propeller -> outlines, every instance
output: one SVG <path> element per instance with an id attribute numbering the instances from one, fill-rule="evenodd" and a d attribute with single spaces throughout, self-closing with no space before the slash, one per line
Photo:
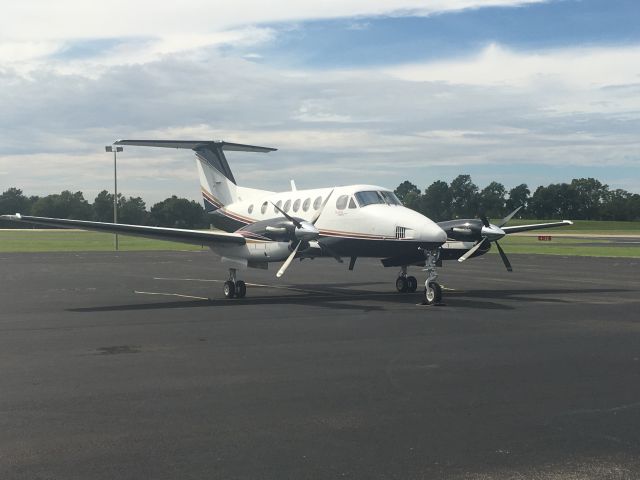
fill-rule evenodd
<path id="1" fill-rule="evenodd" d="M 494 225 L 490 223 L 486 215 L 482 214 L 480 218 L 483 224 L 481 231 L 482 238 L 462 256 L 458 260 L 459 262 L 463 262 L 472 256 L 476 251 L 484 246 L 488 246 L 491 242 L 495 243 L 501 258 L 508 272 L 512 272 L 513 270 L 511 264 L 499 243 L 498 240 L 504 237 L 506 234 L 502 227 L 523 207 L 520 206 L 500 221 L 498 225 Z"/>
<path id="2" fill-rule="evenodd" d="M 289 215 L 279 207 L 272 203 L 275 208 L 288 220 L 295 226 L 293 234 L 298 241 L 292 251 L 276 274 L 278 279 L 284 274 L 296 255 L 302 243 L 319 238 L 319 232 L 315 225 L 322 213 L 326 205 L 334 190 L 333 188 L 322 204 L 321 207 L 310 222 L 303 220 L 299 220 Z M 336 259 L 340 264 L 344 261 L 327 246 L 319 242 L 318 243 L 320 246 Z"/>

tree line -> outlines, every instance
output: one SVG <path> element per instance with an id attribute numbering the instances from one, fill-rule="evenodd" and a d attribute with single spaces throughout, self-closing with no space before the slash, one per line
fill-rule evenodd
<path id="1" fill-rule="evenodd" d="M 407 180 L 401 183 L 394 191 L 406 206 L 420 212 L 436 221 L 458 218 L 476 218 L 483 213 L 493 219 L 501 218 L 519 206 L 525 207 L 519 212 L 519 218 L 546 219 L 640 221 L 640 195 L 620 189 L 610 190 L 608 186 L 593 178 L 574 179 L 569 183 L 560 183 L 537 187 L 533 193 L 526 184 L 521 184 L 507 191 L 503 184 L 494 181 L 482 189 L 474 184 L 470 175 L 459 175 L 449 183 L 438 179 L 422 191 L 414 184 Z M 0 194 L 0 214 L 19 213 L 36 216 L 113 222 L 113 195 L 105 190 L 101 191 L 91 204 L 81 192 L 66 191 L 46 196 L 25 196 L 20 189 L 13 187 Z M 118 194 L 118 221 L 122 223 L 181 228 L 208 228 L 209 220 L 201 204 L 175 195 L 155 204 L 149 210 L 141 197 L 127 197 Z M 0 221 L 0 228 L 21 228 L 20 223 Z"/>
<path id="2" fill-rule="evenodd" d="M 582 178 L 574 179 L 569 183 L 560 183 L 537 187 L 532 194 L 527 184 L 521 184 L 507 191 L 503 184 L 494 181 L 481 190 L 474 184 L 470 175 L 458 175 L 450 184 L 441 180 L 435 181 L 422 192 L 416 185 L 407 180 L 401 183 L 394 192 L 406 206 L 420 212 L 436 221 L 458 218 L 476 218 L 482 214 L 495 219 L 504 217 L 508 213 L 520 206 L 524 207 L 518 214 L 518 218 L 545 219 L 600 220 L 633 221 L 640 221 L 640 195 L 621 189 L 610 190 L 608 186 L 593 178 Z"/>
<path id="3" fill-rule="evenodd" d="M 113 195 L 104 189 L 96 197 L 92 203 L 85 199 L 83 193 L 79 191 L 74 193 L 67 190 L 60 193 L 41 197 L 37 196 L 25 196 L 20 189 L 13 187 L 3 192 L 0 196 L 0 214 L 11 214 L 18 213 L 35 216 L 107 222 L 113 222 Z M 155 204 L 149 210 L 141 197 L 128 197 L 118 194 L 118 222 L 122 223 L 180 228 L 208 228 L 209 222 L 203 207 L 197 202 L 183 198 L 179 198 L 175 195 Z M 0 220 L 0 228 L 24 228 L 24 224 Z"/>

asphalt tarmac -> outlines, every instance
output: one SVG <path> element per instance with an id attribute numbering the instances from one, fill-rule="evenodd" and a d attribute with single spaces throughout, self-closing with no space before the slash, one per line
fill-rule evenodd
<path id="1" fill-rule="evenodd" d="M 510 255 L 515 271 L 508 274 L 495 254 L 461 263 L 449 262 L 440 270 L 446 306 L 419 307 L 420 295 L 394 292 L 396 269 L 385 269 L 373 260 L 359 260 L 353 272 L 329 259 L 293 263 L 284 278 L 275 280 L 276 269 L 247 271 L 248 298 L 224 301 L 221 290 L 226 271 L 209 252 L 130 252 L 106 253 L 0 254 L 0 479 L 303 479 L 307 478 L 412 479 L 640 479 L 640 260 L 527 255 Z M 410 272 L 423 279 L 421 270 Z"/>

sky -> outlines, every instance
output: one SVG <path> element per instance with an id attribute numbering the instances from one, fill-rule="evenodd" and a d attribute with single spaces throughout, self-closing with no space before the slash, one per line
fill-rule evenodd
<path id="1" fill-rule="evenodd" d="M 286 191 L 292 178 L 300 188 L 366 183 L 394 188 L 406 178 L 424 189 L 435 180 L 449 180 L 466 173 L 482 188 L 495 179 L 509 188 L 525 183 L 532 187 L 592 176 L 613 187 L 640 193 L 640 7 L 638 0 L 357 0 L 297 1 L 285 0 L 183 1 L 170 5 L 149 1 L 24 0 L 4 3 L 0 20 L 0 192 L 14 186 L 33 196 L 80 189 L 91 202 L 99 191 L 113 188 L 113 164 L 103 147 L 118 139 L 217 139 L 279 148 L 270 154 L 228 153 L 228 158 L 239 185 Z M 193 152 L 127 146 L 118 159 L 119 191 L 154 203 L 173 194 L 201 201 Z"/>

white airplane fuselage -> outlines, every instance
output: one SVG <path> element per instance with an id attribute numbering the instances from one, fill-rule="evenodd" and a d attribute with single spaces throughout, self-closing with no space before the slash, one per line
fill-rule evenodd
<path id="1" fill-rule="evenodd" d="M 247 189 L 244 199 L 241 194 L 237 201 L 223 206 L 214 195 L 203 188 L 203 196 L 213 226 L 225 231 L 239 233 L 246 238 L 246 245 L 214 245 L 211 249 L 229 263 L 238 262 L 244 267 L 242 258 L 247 260 L 248 266 L 284 260 L 291 254 L 291 242 L 284 238 L 279 239 L 264 228 L 277 217 L 284 218 L 274 205 L 279 207 L 294 218 L 310 222 L 319 214 L 315 226 L 319 233 L 318 241 L 310 241 L 308 247 L 300 252 L 300 256 L 323 256 L 323 251 L 318 242 L 328 247 L 333 254 L 348 257 L 368 257 L 387 258 L 405 255 L 409 251 L 417 252 L 421 249 L 432 250 L 446 242 L 446 234 L 437 224 L 423 215 L 401 205 L 390 189 L 372 185 L 350 185 L 341 187 L 279 192 L 269 192 Z"/>

